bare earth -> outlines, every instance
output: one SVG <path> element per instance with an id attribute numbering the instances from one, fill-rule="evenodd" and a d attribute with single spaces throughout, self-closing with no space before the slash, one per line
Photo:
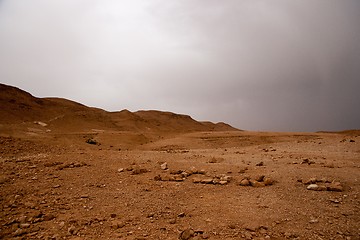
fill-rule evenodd
<path id="1" fill-rule="evenodd" d="M 183 239 L 344 239 L 353 240 L 360 239 L 360 130 L 331 133 L 286 133 L 241 131 L 223 123 L 197 122 L 188 116 L 156 111 L 141 111 L 133 113 L 126 110 L 112 113 L 92 108 L 64 99 L 36 98 L 21 90 L 0 83 L 0 239 L 130 239 Z"/>
<path id="2" fill-rule="evenodd" d="M 1 137 L 0 163 L 1 171 L 0 185 L 1 195 L 1 238 L 6 239 L 238 239 L 359 239 L 360 213 L 360 183 L 360 139 L 357 134 L 313 133 L 269 133 L 240 131 L 226 132 L 203 132 L 179 134 L 141 145 L 131 144 L 126 148 L 120 144 L 126 133 L 100 131 L 89 133 L 60 134 L 42 133 L 25 137 Z M 341 183 L 342 191 L 309 191 L 305 182 L 314 177 L 319 185 L 331 185 L 333 181 Z M 272 185 L 261 184 L 257 187 L 239 185 L 242 179 L 255 179 L 262 175 L 274 181 Z M 85 143 L 90 134 L 101 146 Z M 206 183 L 192 183 L 196 181 L 213 180 Z"/>

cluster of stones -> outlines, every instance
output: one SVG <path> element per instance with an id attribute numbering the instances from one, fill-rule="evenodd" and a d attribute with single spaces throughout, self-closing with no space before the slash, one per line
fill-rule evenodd
<path id="1" fill-rule="evenodd" d="M 269 186 L 274 184 L 274 180 L 272 178 L 264 176 L 265 175 L 259 175 L 253 179 L 246 177 L 240 181 L 240 186 L 247 186 L 258 187 L 262 187 Z"/>
<path id="2" fill-rule="evenodd" d="M 307 165 L 315 164 L 315 161 L 311 160 L 307 158 L 305 160 L 304 158 L 300 164 L 309 164 Z"/>
<path id="3" fill-rule="evenodd" d="M 28 215 L 31 215 L 29 216 L 22 216 L 18 218 L 13 219 L 5 224 L 6 225 L 12 225 L 15 230 L 12 235 L 15 237 L 19 237 L 23 236 L 22 240 L 23 238 L 24 240 L 24 235 L 29 234 L 33 234 L 38 232 L 38 229 L 36 229 L 35 224 L 41 222 L 54 220 L 55 216 L 51 214 L 45 214 L 39 211 L 35 211 L 34 213 Z"/>
<path id="4" fill-rule="evenodd" d="M 90 138 L 86 140 L 86 143 L 93 145 L 100 145 L 95 139 L 91 138 Z"/>
<path id="5" fill-rule="evenodd" d="M 206 171 L 204 170 L 198 170 L 194 167 L 193 167 L 188 170 L 170 170 L 168 174 L 164 174 L 158 175 L 154 177 L 154 180 L 159 181 L 174 181 L 179 182 L 183 181 L 190 176 L 195 174 L 202 175 L 206 175 Z M 166 162 L 161 165 L 161 169 L 164 170 L 168 170 Z"/>
<path id="6" fill-rule="evenodd" d="M 339 142 L 345 142 L 350 141 L 348 142 L 354 143 L 356 141 L 352 139 L 349 140 L 345 139 L 343 139 Z"/>
<path id="7" fill-rule="evenodd" d="M 77 168 L 86 166 L 90 166 L 86 163 L 82 162 L 70 162 L 72 163 L 63 164 L 58 166 L 57 168 L 58 170 L 62 170 L 68 168 Z"/>
<path id="8" fill-rule="evenodd" d="M 224 174 L 221 174 L 214 177 L 204 177 L 206 178 L 196 177 L 192 179 L 193 183 L 210 184 L 215 184 L 224 185 L 228 184 L 231 180 L 232 179 L 231 176 L 228 176 Z"/>
<path id="9" fill-rule="evenodd" d="M 181 232 L 179 238 L 181 240 L 197 239 L 208 239 L 210 237 L 208 233 L 207 233 L 202 230 L 194 230 L 190 228 L 188 228 Z"/>
<path id="10" fill-rule="evenodd" d="M 343 187 L 340 182 L 336 181 L 330 181 L 326 179 L 322 179 L 310 178 L 310 179 L 305 181 L 299 180 L 305 185 L 307 185 L 307 190 L 320 191 L 332 191 L 341 192 L 343 191 Z"/>
<path id="11" fill-rule="evenodd" d="M 139 167 L 141 166 L 130 166 L 125 169 L 123 168 L 119 168 L 117 171 L 120 173 L 125 171 L 125 170 L 132 173 L 130 174 L 132 175 L 136 175 L 146 173 L 150 171 L 144 168 Z"/>
<path id="12" fill-rule="evenodd" d="M 181 182 L 185 180 L 185 178 L 184 178 L 180 175 L 158 175 L 154 177 L 154 180 L 157 181 L 170 181 Z"/>
<path id="13" fill-rule="evenodd" d="M 204 170 L 197 170 L 194 166 L 188 170 L 172 170 L 165 174 L 160 174 L 154 177 L 154 181 L 170 181 L 181 182 L 187 179 L 190 175 L 196 175 L 192 178 L 192 182 L 196 184 L 204 184 L 221 185 L 225 185 L 231 182 L 234 179 L 230 176 L 225 174 L 220 174 L 215 176 L 211 176 Z M 241 180 L 239 184 L 241 186 L 263 187 L 273 185 L 275 181 L 269 177 L 265 177 L 263 174 L 252 179 L 250 177 L 246 177 Z M 162 170 L 167 171 L 168 169 L 167 165 L 168 164 L 164 163 L 160 165 Z"/>
<path id="14" fill-rule="evenodd" d="M 212 176 L 202 169 L 198 171 L 194 166 L 187 170 L 169 170 L 167 163 L 165 162 L 160 165 L 160 167 L 165 173 L 156 175 L 154 178 L 155 181 L 160 181 L 181 182 L 185 181 L 189 177 L 193 175 L 192 182 L 196 184 L 201 184 L 224 185 L 229 183 L 234 179 L 230 176 L 225 174 L 221 174 Z M 274 184 L 274 180 L 272 178 L 262 175 L 252 178 L 248 177 L 244 177 L 239 183 L 240 186 L 244 186 L 261 187 L 269 186 Z M 119 168 L 118 172 L 130 171 L 132 175 L 135 175 L 149 172 L 150 171 L 139 166 L 129 166 L 127 169 Z"/>

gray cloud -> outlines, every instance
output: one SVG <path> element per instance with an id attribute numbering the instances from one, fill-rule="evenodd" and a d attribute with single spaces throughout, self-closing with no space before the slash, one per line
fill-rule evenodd
<path id="1" fill-rule="evenodd" d="M 139 0 L 125 1 L 108 0 L 104 1 L 67 0 L 57 1 L 35 0 L 1 0 L 0 5 L 0 77 L 2 82 L 23 88 L 38 96 L 59 96 L 69 98 L 90 105 L 110 110 L 131 109 L 159 109 L 189 114 L 199 120 L 225 121 L 239 128 L 257 130 L 304 131 L 360 128 L 360 112 L 358 108 L 360 101 L 360 41 L 359 18 L 360 2 L 356 0 L 321 0 L 313 1 L 259 0 L 239 1 L 235 0 L 217 1 L 212 0 L 192 1 Z"/>

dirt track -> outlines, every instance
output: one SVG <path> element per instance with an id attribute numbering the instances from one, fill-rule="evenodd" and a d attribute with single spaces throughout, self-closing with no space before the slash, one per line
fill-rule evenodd
<path id="1" fill-rule="evenodd" d="M 325 133 L 266 133 L 241 131 L 227 132 L 208 132 L 154 136 L 151 141 L 142 143 L 141 136 L 132 133 L 97 131 L 73 134 L 40 133 L 32 131 L 31 135 L 19 137 L 2 136 L 0 140 L 0 187 L 1 195 L 0 236 L 4 239 L 220 239 L 360 239 L 360 139 L 357 132 L 345 134 Z M 310 183 L 304 184 L 309 180 L 324 188 L 320 191 L 306 190 Z M 249 179 L 255 186 L 239 186 L 242 179 Z M 90 137 L 102 145 L 92 145 L 85 142 Z M 340 189 L 332 189 L 330 185 L 340 183 Z M 270 179 L 266 187 L 261 175 Z M 255 183 L 254 179 L 263 180 Z"/>

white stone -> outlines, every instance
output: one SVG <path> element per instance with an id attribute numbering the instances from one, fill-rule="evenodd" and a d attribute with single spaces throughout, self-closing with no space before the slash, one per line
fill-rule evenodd
<path id="1" fill-rule="evenodd" d="M 165 163 L 161 164 L 160 166 L 162 170 L 167 170 L 168 168 L 166 161 Z"/>
<path id="2" fill-rule="evenodd" d="M 311 184 L 306 188 L 309 190 L 316 190 L 314 191 L 318 190 L 319 186 L 316 184 Z"/>

